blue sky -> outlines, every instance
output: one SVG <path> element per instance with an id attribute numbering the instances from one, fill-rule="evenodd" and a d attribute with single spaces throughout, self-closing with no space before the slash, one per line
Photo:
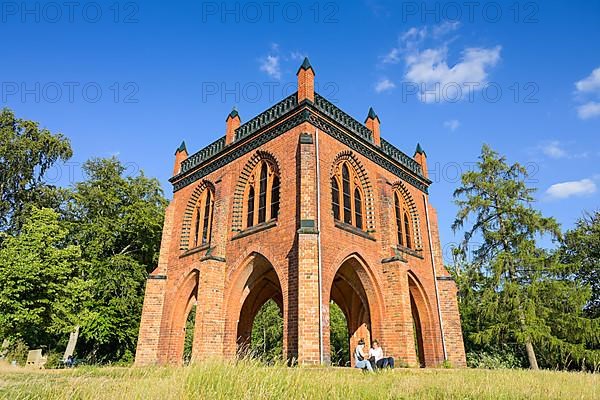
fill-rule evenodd
<path id="1" fill-rule="evenodd" d="M 478 156 L 482 143 L 487 143 L 513 161 L 524 163 L 532 173 L 531 184 L 539 188 L 536 206 L 568 228 L 585 211 L 600 207 L 600 23 L 600 2 L 584 1 L 558 2 L 476 2 L 428 2 L 363 0 L 359 1 L 291 1 L 263 2 L 206 1 L 172 2 L 57 2 L 2 2 L 0 10 L 0 33 L 4 39 L 0 75 L 0 101 L 22 117 L 39 121 L 43 126 L 70 137 L 75 154 L 71 164 L 55 169 L 51 178 L 64 185 L 82 178 L 78 165 L 92 156 L 118 155 L 134 172 L 142 168 L 147 175 L 158 177 L 170 198 L 169 178 L 175 149 L 184 138 L 192 153 L 224 134 L 226 114 L 236 105 L 244 122 L 295 89 L 295 73 L 305 55 L 311 58 L 319 91 L 361 122 L 372 105 L 382 121 L 382 135 L 411 156 L 418 141 L 426 149 L 432 181 L 431 200 L 439 212 L 442 241 L 445 246 L 457 240 L 449 228 L 456 211 L 451 198 L 459 177 Z"/>

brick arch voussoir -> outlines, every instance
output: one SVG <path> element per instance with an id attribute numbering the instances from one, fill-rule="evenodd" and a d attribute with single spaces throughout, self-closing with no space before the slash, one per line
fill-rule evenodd
<path id="1" fill-rule="evenodd" d="M 249 178 L 259 162 L 265 160 L 270 164 L 277 175 L 281 177 L 280 170 L 280 165 L 276 157 L 272 153 L 262 150 L 258 150 L 247 162 L 241 172 L 234 190 L 232 221 L 232 230 L 235 232 L 241 231 L 243 222 L 243 214 L 242 216 L 244 194 Z"/>
<path id="2" fill-rule="evenodd" d="M 353 250 L 341 252 L 341 256 L 337 257 L 333 265 L 335 266 L 330 275 L 330 279 L 326 283 L 330 294 L 334 279 L 337 273 L 344 263 L 354 258 L 362 268 L 362 271 L 356 271 L 360 280 L 366 295 L 370 310 L 369 311 L 371 318 L 371 325 L 376 328 L 380 333 L 383 325 L 383 318 L 385 311 L 385 302 L 383 296 L 382 286 L 379 278 L 369 262 L 357 251 Z"/>
<path id="3" fill-rule="evenodd" d="M 399 192 L 407 205 L 411 216 L 411 221 L 413 226 L 414 238 L 415 250 L 423 250 L 422 236 L 420 226 L 420 218 L 417 206 L 415 200 L 406 186 L 403 182 L 397 181 L 392 186 L 393 191 Z"/>
<path id="4" fill-rule="evenodd" d="M 214 196 L 215 190 L 214 186 L 209 180 L 202 180 L 197 186 L 192 193 L 187 203 L 184 213 L 180 239 L 180 250 L 189 250 L 189 245 L 193 213 L 199 198 L 206 189 L 210 190 Z"/>
<path id="5" fill-rule="evenodd" d="M 349 150 L 345 150 L 337 154 L 332 164 L 329 176 L 333 178 L 338 165 L 342 162 L 347 161 L 355 171 L 358 177 L 364 192 L 366 216 L 366 221 L 367 231 L 375 232 L 375 213 L 373 189 L 368 173 L 362 162 L 358 159 L 353 151 Z"/>

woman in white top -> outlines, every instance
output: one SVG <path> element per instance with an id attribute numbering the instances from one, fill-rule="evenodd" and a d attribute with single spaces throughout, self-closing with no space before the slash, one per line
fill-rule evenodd
<path id="1" fill-rule="evenodd" d="M 384 368 L 388 367 L 390 368 L 394 368 L 394 361 L 393 357 L 384 357 L 383 351 L 379 344 L 378 340 L 373 340 L 372 344 L 373 346 L 369 351 L 369 360 L 372 360 L 374 367 L 379 368 Z"/>

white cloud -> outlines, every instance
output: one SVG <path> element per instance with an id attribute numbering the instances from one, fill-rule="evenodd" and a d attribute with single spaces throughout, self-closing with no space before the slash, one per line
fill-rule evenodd
<path id="1" fill-rule="evenodd" d="M 445 128 L 451 129 L 449 130 L 453 132 L 460 126 L 460 122 L 457 120 L 456 119 L 452 119 L 452 120 L 445 121 L 443 124 Z"/>
<path id="2" fill-rule="evenodd" d="M 260 70 L 268 74 L 272 78 L 279 80 L 281 77 L 281 71 L 279 57 L 277 56 L 269 55 L 261 60 Z"/>
<path id="3" fill-rule="evenodd" d="M 458 29 L 460 25 L 461 24 L 457 21 L 449 22 L 451 21 L 444 21 L 444 22 L 440 24 L 433 27 L 432 30 L 432 35 L 435 37 L 441 37 L 446 35 L 449 33 Z"/>
<path id="4" fill-rule="evenodd" d="M 376 83 L 375 88 L 375 92 L 379 93 L 391 90 L 395 88 L 396 86 L 393 82 L 388 79 L 381 79 Z"/>
<path id="5" fill-rule="evenodd" d="M 577 107 L 577 112 L 580 119 L 588 119 L 600 116 L 600 103 L 594 101 L 590 101 L 586 103 Z"/>
<path id="6" fill-rule="evenodd" d="M 583 101 L 588 93 L 600 98 L 600 66 L 599 68 L 594 69 L 590 75 L 579 81 L 575 82 L 576 92 L 578 100 Z M 580 119 L 584 120 L 600 116 L 600 102 L 589 100 L 584 104 L 577 106 L 577 114 Z"/>
<path id="7" fill-rule="evenodd" d="M 575 83 L 576 88 L 578 92 L 600 92 L 600 67 L 592 71 L 592 73 L 587 77 Z"/>
<path id="8" fill-rule="evenodd" d="M 584 179 L 577 181 L 571 181 L 554 184 L 549 187 L 546 191 L 546 193 L 550 198 L 555 199 L 564 199 L 575 196 L 583 196 L 592 194 L 597 191 L 597 187 L 595 183 L 590 179 Z"/>
<path id="9" fill-rule="evenodd" d="M 294 61 L 303 61 L 306 56 L 307 58 L 307 54 L 303 53 L 299 51 L 294 51 L 290 53 L 290 59 Z"/>
<path id="10" fill-rule="evenodd" d="M 461 25 L 457 22 L 445 22 L 432 27 L 411 28 L 399 36 L 399 43 L 385 55 L 380 57 L 380 66 L 405 62 L 406 68 L 404 78 L 407 85 L 415 85 L 421 101 L 426 102 L 456 102 L 466 97 L 472 92 L 483 89 L 487 83 L 490 68 L 494 67 L 500 60 L 501 46 L 485 48 L 469 47 L 463 49 L 458 63 L 453 64 L 449 63 L 448 50 L 448 44 L 452 41 L 446 38 L 450 33 L 456 31 Z M 435 42 L 428 46 L 424 46 L 425 42 Z"/>
<path id="11" fill-rule="evenodd" d="M 381 58 L 383 63 L 386 64 L 395 64 L 399 63 L 401 59 L 400 56 L 400 49 L 396 48 L 392 48 L 389 53 L 382 57 Z"/>
<path id="12" fill-rule="evenodd" d="M 489 68 L 495 66 L 500 59 L 501 46 L 490 48 L 468 48 L 463 51 L 460 61 L 450 68 L 448 64 L 448 51 L 446 47 L 426 49 L 406 57 L 407 71 L 404 77 L 409 81 L 419 85 L 422 102 L 455 101 L 465 97 L 472 91 L 481 90 L 487 82 Z"/>
<path id="13" fill-rule="evenodd" d="M 568 156 L 567 152 L 562 148 L 559 141 L 551 141 L 541 146 L 541 149 L 544 154 L 549 157 L 558 159 L 559 158 L 564 158 Z"/>

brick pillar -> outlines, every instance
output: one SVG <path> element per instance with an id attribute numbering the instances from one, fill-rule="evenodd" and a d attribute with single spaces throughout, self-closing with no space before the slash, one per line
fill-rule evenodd
<path id="1" fill-rule="evenodd" d="M 225 317 L 226 313 L 224 298 L 226 272 L 225 245 L 228 233 L 227 226 L 230 199 L 229 195 L 230 191 L 225 189 L 233 186 L 230 176 L 225 176 L 222 180 L 215 182 L 215 199 L 210 249 L 200 258 L 200 274 L 193 349 L 193 360 L 197 361 L 212 358 L 224 357 L 225 326 Z"/>
<path id="2" fill-rule="evenodd" d="M 298 232 L 298 318 L 298 363 L 303 364 L 320 364 L 319 278 L 318 263 L 318 235 L 316 219 L 316 159 L 314 137 L 309 134 L 301 134 L 298 155 L 299 183 L 299 206 L 300 228 Z"/>
<path id="3" fill-rule="evenodd" d="M 373 136 L 373 143 L 379 146 L 381 145 L 380 130 L 380 121 L 378 117 L 372 108 L 370 108 L 365 123 L 366 127 L 372 132 Z"/>
<path id="4" fill-rule="evenodd" d="M 454 280 L 450 277 L 437 277 L 440 300 L 440 305 L 442 314 L 443 326 L 447 355 L 448 359 L 453 367 L 466 367 L 466 358 L 462 333 L 461 324 L 457 300 L 457 289 Z"/>
<path id="5" fill-rule="evenodd" d="M 135 364 L 137 366 L 156 365 L 159 361 L 159 353 L 158 355 L 160 336 L 160 330 L 163 313 L 166 284 L 166 276 L 162 275 L 150 275 L 146 284 L 144 300 L 136 353 Z"/>
<path id="6" fill-rule="evenodd" d="M 175 154 L 175 158 L 173 170 L 173 176 L 177 175 L 181 170 L 181 162 L 188 158 L 188 153 L 186 148 L 185 141 L 183 141 L 176 151 Z"/>
<path id="7" fill-rule="evenodd" d="M 241 124 L 241 120 L 238 111 L 234 108 L 227 117 L 226 122 L 226 145 L 232 144 L 235 140 L 235 131 Z"/>
<path id="8" fill-rule="evenodd" d="M 398 260 L 387 260 L 383 264 L 382 268 L 384 279 L 386 314 L 384 320 L 382 343 L 385 347 L 386 352 L 400 362 L 401 361 L 411 366 L 418 366 L 418 362 L 415 350 L 412 315 L 407 270 L 407 265 L 404 261 Z"/>
<path id="9" fill-rule="evenodd" d="M 225 321 L 224 294 L 225 276 L 224 278 L 225 263 L 219 260 L 204 257 L 201 262 L 200 267 L 200 276 L 198 294 L 198 301 L 196 311 L 196 317 L 193 344 L 193 361 L 200 361 L 212 358 L 222 358 L 224 353 Z"/>
<path id="10" fill-rule="evenodd" d="M 305 58 L 303 63 L 299 69 L 297 73 L 298 91 L 298 103 L 307 100 L 314 103 L 314 81 L 315 73 L 308 59 L 309 58 Z"/>
<path id="11" fill-rule="evenodd" d="M 159 360 L 159 348 L 161 332 L 161 326 L 163 318 L 164 301 L 167 283 L 167 278 L 166 274 L 168 249 L 171 243 L 172 229 L 175 207 L 172 202 L 166 209 L 161 241 L 159 261 L 157 267 L 148 278 L 146 285 L 142 314 L 136 352 L 135 366 L 158 364 Z"/>

